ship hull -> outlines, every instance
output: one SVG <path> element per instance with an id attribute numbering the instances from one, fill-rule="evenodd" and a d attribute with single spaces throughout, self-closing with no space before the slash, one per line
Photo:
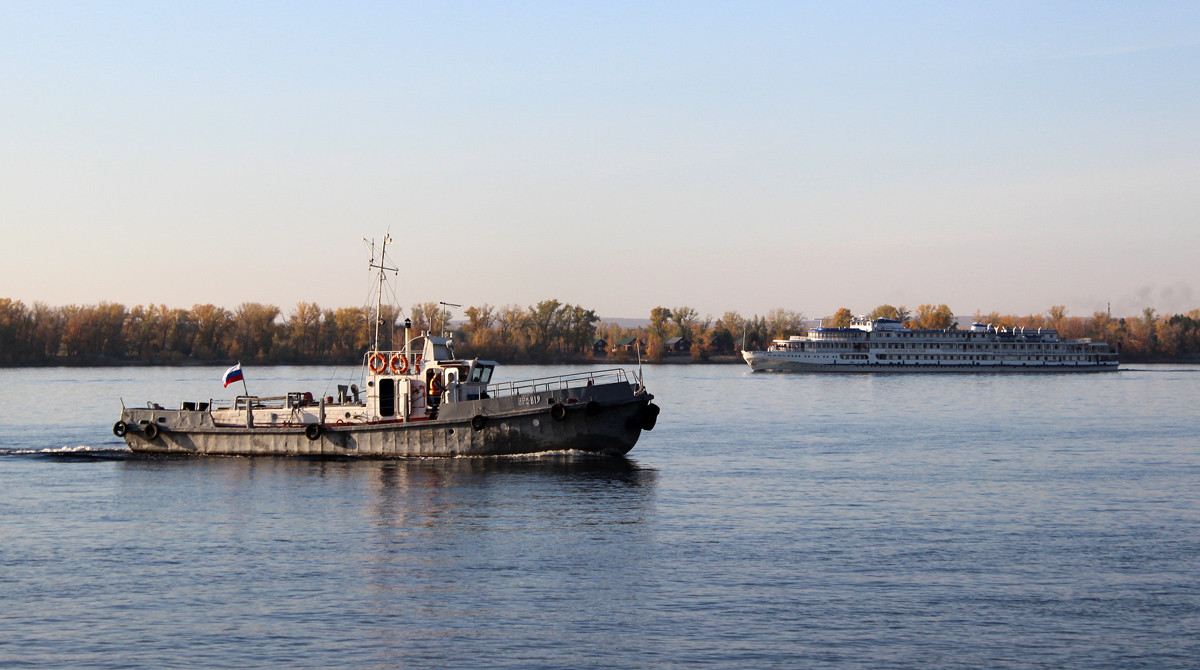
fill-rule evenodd
<path id="1" fill-rule="evenodd" d="M 467 409 L 447 406 L 447 410 L 469 409 L 471 413 L 446 411 L 449 416 L 435 420 L 401 421 L 360 425 L 324 425 L 313 440 L 307 425 L 258 427 L 205 425 L 198 412 L 149 409 L 125 409 L 121 418 L 130 428 L 123 438 L 134 452 L 165 454 L 263 456 L 353 456 L 377 458 L 495 456 L 572 450 L 609 455 L 624 455 L 635 446 L 643 430 L 653 428 L 658 409 L 650 404 L 650 393 L 630 393 L 624 398 L 608 398 L 604 403 L 549 397 L 544 404 L 525 408 L 505 407 L 507 399 L 475 401 Z M 160 428 L 151 434 L 145 429 L 146 421 L 153 422 Z"/>

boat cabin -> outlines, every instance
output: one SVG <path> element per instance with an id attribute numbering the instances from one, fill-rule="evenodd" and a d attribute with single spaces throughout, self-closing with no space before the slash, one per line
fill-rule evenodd
<path id="1" fill-rule="evenodd" d="M 365 355 L 368 420 L 372 422 L 410 421 L 436 418 L 439 407 L 444 403 L 477 400 L 488 397 L 487 389 L 497 362 L 455 358 L 453 339 L 424 334 L 409 341 L 403 351 L 372 351 Z"/>

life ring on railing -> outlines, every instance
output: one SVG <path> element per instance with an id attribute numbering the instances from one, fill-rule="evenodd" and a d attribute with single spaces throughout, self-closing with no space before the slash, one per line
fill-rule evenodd
<path id="1" fill-rule="evenodd" d="M 389 364 L 390 369 L 392 373 L 398 375 L 405 374 L 408 370 L 408 360 L 406 356 L 400 353 L 392 354 Z"/>
<path id="2" fill-rule="evenodd" d="M 387 368 L 387 359 L 383 354 L 376 352 L 369 357 L 368 362 L 368 369 L 374 374 L 382 374 Z"/>
<path id="3" fill-rule="evenodd" d="M 445 390 L 439 376 L 436 374 L 430 378 L 428 385 L 430 395 L 439 395 Z"/>

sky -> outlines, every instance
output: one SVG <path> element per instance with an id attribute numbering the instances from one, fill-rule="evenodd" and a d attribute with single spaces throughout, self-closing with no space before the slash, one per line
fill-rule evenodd
<path id="1" fill-rule="evenodd" d="M 820 318 L 843 306 L 861 314 L 880 304 L 946 303 L 957 313 L 1035 313 L 1064 304 L 1072 314 L 1188 311 L 1200 305 L 1200 2 L 807 3 L 803 2 L 65 3 L 7 1 L 0 9 L 0 297 L 57 305 L 113 302 L 178 306 L 267 302 L 289 311 L 300 300 L 331 308 L 364 305 L 371 286 L 363 239 L 393 235 L 399 303 L 530 304 L 549 298 L 582 305 L 606 317 L 645 317 L 652 307 L 687 305 L 716 316 L 733 309 L 747 315 L 782 307 Z"/>

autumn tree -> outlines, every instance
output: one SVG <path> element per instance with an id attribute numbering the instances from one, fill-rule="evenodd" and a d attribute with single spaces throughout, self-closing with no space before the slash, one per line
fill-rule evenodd
<path id="1" fill-rule="evenodd" d="M 29 320 L 26 306 L 20 301 L 16 301 L 6 298 L 0 298 L 0 362 L 9 365 L 22 362 L 29 356 L 29 350 L 26 346 Z"/>
<path id="2" fill-rule="evenodd" d="M 766 318 L 758 315 L 754 315 L 744 323 L 745 340 L 742 347 L 746 350 L 764 349 L 772 340 L 769 326 Z"/>
<path id="3" fill-rule="evenodd" d="M 558 300 L 544 300 L 534 306 L 530 306 L 526 317 L 527 331 L 529 333 L 531 346 L 539 352 L 544 354 L 551 340 L 557 333 L 559 310 L 562 306 Z"/>
<path id="4" fill-rule="evenodd" d="M 192 322 L 196 328 L 196 333 L 192 340 L 192 353 L 199 358 L 207 360 L 223 357 L 228 354 L 229 329 L 234 316 L 226 309 L 210 304 L 193 305 L 189 312 Z"/>
<path id="5" fill-rule="evenodd" d="M 258 303 L 244 303 L 235 310 L 230 353 L 231 357 L 264 360 L 270 357 L 276 332 L 275 320 L 280 314 L 279 307 Z"/>
<path id="6" fill-rule="evenodd" d="M 1048 327 L 1061 331 L 1063 330 L 1063 326 L 1066 321 L 1067 307 L 1060 305 L 1050 307 L 1047 313 L 1047 323 Z"/>
<path id="7" fill-rule="evenodd" d="M 466 322 L 461 329 L 466 342 L 474 351 L 486 350 L 491 347 L 494 333 L 493 326 L 497 320 L 497 316 L 495 308 L 485 303 L 484 305 L 468 307 L 465 312 Z"/>
<path id="8" fill-rule="evenodd" d="M 693 308 L 687 306 L 683 306 L 670 310 L 670 317 L 676 327 L 676 335 L 684 338 L 690 341 L 694 341 L 696 337 L 695 331 L 698 318 L 698 312 Z"/>
<path id="9" fill-rule="evenodd" d="M 803 324 L 804 316 L 802 312 L 792 311 L 781 308 L 777 308 L 768 312 L 766 319 L 770 339 L 785 339 L 792 335 L 799 335 L 803 333 Z"/>
<path id="10" fill-rule="evenodd" d="M 918 307 L 915 317 L 907 324 L 910 328 L 919 329 L 947 329 L 957 327 L 953 312 L 946 304 L 935 305 L 923 304 Z"/>
<path id="11" fill-rule="evenodd" d="M 371 335 L 368 330 L 369 324 L 368 309 L 361 308 L 341 308 L 326 311 L 323 316 L 322 338 L 331 353 L 336 359 L 343 360 L 353 359 L 362 356 L 369 346 Z"/>
<path id="12" fill-rule="evenodd" d="M 652 309 L 650 315 L 650 333 L 660 339 L 665 341 L 669 336 L 668 326 L 672 319 L 672 315 L 671 310 L 660 306 Z"/>
<path id="13" fill-rule="evenodd" d="M 877 319 L 890 319 L 900 321 L 907 320 L 900 318 L 900 307 L 899 309 L 889 304 L 883 304 L 878 306 L 866 315 L 868 319 L 873 321 Z"/>
<path id="14" fill-rule="evenodd" d="M 418 334 L 425 332 L 438 337 L 449 328 L 449 315 L 438 302 L 425 302 L 412 306 L 410 313 L 414 331 Z"/>
<path id="15" fill-rule="evenodd" d="M 591 345 L 596 332 L 595 324 L 599 319 L 594 310 L 587 310 L 582 307 L 568 304 L 564 306 L 560 317 L 561 335 L 563 343 L 568 350 L 575 353 L 586 353 L 591 351 Z"/>
<path id="16" fill-rule="evenodd" d="M 745 320 L 737 311 L 729 311 L 717 320 L 710 335 L 710 343 L 712 348 L 717 351 L 731 351 L 735 348 L 734 343 L 742 337 L 745 324 Z"/>
<path id="17" fill-rule="evenodd" d="M 147 360 L 152 360 L 158 357 L 161 351 L 161 347 L 159 334 L 162 329 L 161 317 L 162 311 L 153 304 L 146 307 L 138 305 L 129 310 L 124 327 L 124 337 L 127 343 L 129 354 Z"/>
<path id="18" fill-rule="evenodd" d="M 837 328 L 844 327 L 848 327 L 851 323 L 853 316 L 849 309 L 844 307 L 838 309 L 834 315 L 830 319 L 829 327 L 833 327 Z"/>
<path id="19" fill-rule="evenodd" d="M 646 356 L 648 360 L 655 361 L 661 361 L 665 354 L 666 349 L 664 339 L 653 332 L 649 335 L 646 350 Z"/>

